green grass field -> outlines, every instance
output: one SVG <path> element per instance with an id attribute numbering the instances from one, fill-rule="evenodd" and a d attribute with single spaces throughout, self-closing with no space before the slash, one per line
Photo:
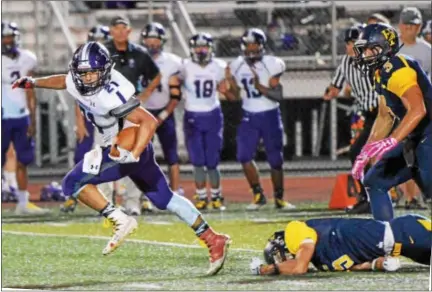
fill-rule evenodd
<path id="1" fill-rule="evenodd" d="M 138 231 L 114 253 L 106 257 L 102 256 L 102 251 L 111 233 L 111 229 L 103 227 L 102 219 L 89 210 L 82 207 L 71 215 L 60 215 L 55 208 L 52 215 L 41 218 L 33 217 L 17 217 L 7 210 L 3 210 L 2 221 L 2 287 L 34 289 L 99 290 L 238 290 L 246 291 L 269 290 L 427 290 L 429 286 L 429 268 L 404 260 L 402 269 L 396 273 L 348 272 L 331 273 L 313 271 L 306 275 L 294 277 L 260 277 L 249 275 L 249 262 L 252 257 L 261 255 L 267 238 L 275 231 L 284 227 L 288 220 L 335 216 L 343 216 L 343 212 L 329 212 L 323 204 L 301 204 L 299 209 L 288 213 L 276 212 L 270 208 L 257 212 L 244 212 L 244 205 L 231 205 L 225 213 L 207 213 L 206 217 L 216 230 L 230 234 L 233 240 L 230 251 L 229 257 L 223 270 L 216 277 L 204 277 L 208 264 L 208 251 L 199 245 L 192 231 L 174 216 L 163 212 L 152 215 L 146 215 L 139 218 L 140 225 Z M 397 215 L 405 213 L 398 210 Z M 426 211 L 417 213 L 426 215 Z"/>

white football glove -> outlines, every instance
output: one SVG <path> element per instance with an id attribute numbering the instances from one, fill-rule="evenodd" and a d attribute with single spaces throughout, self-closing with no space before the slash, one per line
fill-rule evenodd
<path id="1" fill-rule="evenodd" d="M 386 271 L 393 272 L 398 270 L 401 266 L 400 262 L 399 257 L 386 257 L 383 263 L 383 267 Z"/>
<path id="2" fill-rule="evenodd" d="M 253 275 L 260 275 L 260 268 L 263 264 L 263 263 L 260 258 L 255 257 L 254 259 L 253 257 L 250 263 L 250 270 Z"/>
<path id="3" fill-rule="evenodd" d="M 116 146 L 116 148 L 119 152 L 120 154 L 118 157 L 114 157 L 109 154 L 109 158 L 112 159 L 112 160 L 122 164 L 133 163 L 139 162 L 139 157 L 137 158 L 135 158 L 131 152 L 120 147 Z"/>
<path id="4" fill-rule="evenodd" d="M 386 271 L 390 272 L 394 272 L 398 270 L 401 266 L 400 261 L 398 257 L 385 257 L 385 258 L 383 262 L 383 269 Z M 372 270 L 376 270 L 376 261 L 379 259 L 375 259 L 372 263 Z"/>

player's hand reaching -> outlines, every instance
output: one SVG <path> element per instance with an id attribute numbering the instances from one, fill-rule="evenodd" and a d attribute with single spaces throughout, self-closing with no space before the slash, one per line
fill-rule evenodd
<path id="1" fill-rule="evenodd" d="M 23 77 L 15 81 L 12 85 L 12 89 L 19 88 L 27 89 L 34 88 L 35 86 L 35 79 L 31 77 L 26 77 L 28 76 L 24 77 Z"/>
<path id="2" fill-rule="evenodd" d="M 361 152 L 357 157 L 352 170 L 352 174 L 355 179 L 362 180 L 364 176 L 364 169 L 369 162 L 372 158 L 376 158 L 376 162 L 380 160 L 384 154 L 388 152 L 398 145 L 398 141 L 394 138 L 391 137 L 371 143 L 364 146 Z"/>
<path id="3" fill-rule="evenodd" d="M 139 162 L 140 159 L 139 158 L 135 158 L 133 154 L 129 151 L 122 148 L 118 146 L 115 146 L 119 153 L 119 155 L 117 156 L 113 156 L 110 154 L 108 155 L 110 159 L 117 162 L 121 164 L 134 163 Z"/>

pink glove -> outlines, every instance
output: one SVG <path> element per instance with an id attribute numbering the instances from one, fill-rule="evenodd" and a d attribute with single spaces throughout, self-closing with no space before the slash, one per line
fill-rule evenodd
<path id="1" fill-rule="evenodd" d="M 364 173 L 364 169 L 368 163 L 371 158 L 376 157 L 376 161 L 379 161 L 383 155 L 398 145 L 398 141 L 394 138 L 389 137 L 382 140 L 367 144 L 363 148 L 361 152 L 357 157 L 352 170 L 352 174 L 355 179 L 359 180 L 363 179 Z"/>

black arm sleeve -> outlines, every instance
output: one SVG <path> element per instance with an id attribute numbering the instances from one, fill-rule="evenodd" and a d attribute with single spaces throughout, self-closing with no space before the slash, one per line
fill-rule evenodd
<path id="1" fill-rule="evenodd" d="M 122 118 L 126 116 L 130 113 L 136 108 L 140 106 L 140 101 L 134 97 L 132 97 L 124 104 L 123 104 L 116 108 L 110 111 L 110 115 L 115 117 L 118 118 Z"/>
<path id="2" fill-rule="evenodd" d="M 153 80 L 160 72 L 159 68 L 157 66 L 151 57 L 147 52 L 142 52 L 142 60 L 141 65 L 142 63 L 142 67 L 141 71 L 143 72 L 144 77 L 148 80 Z"/>

